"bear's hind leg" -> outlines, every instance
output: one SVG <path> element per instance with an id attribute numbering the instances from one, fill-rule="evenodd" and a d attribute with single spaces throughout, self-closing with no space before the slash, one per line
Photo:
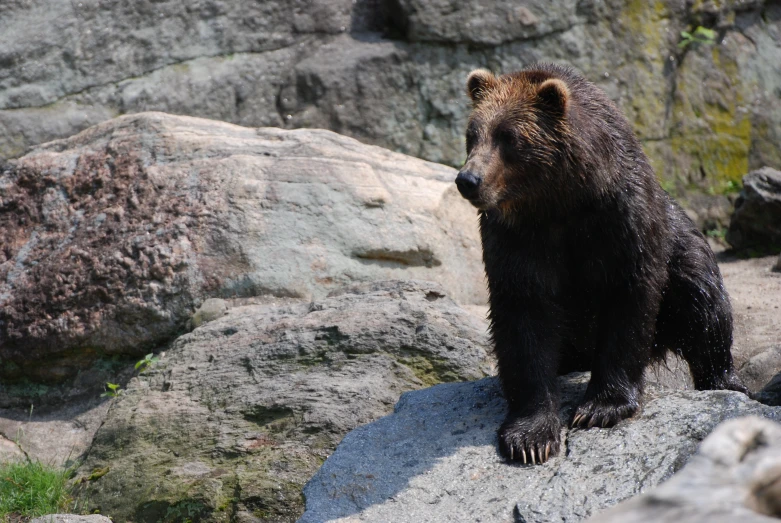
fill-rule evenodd
<path id="1" fill-rule="evenodd" d="M 670 278 L 665 292 L 657 322 L 656 342 L 659 347 L 672 350 L 681 355 L 688 364 L 697 390 L 733 390 L 750 394 L 735 373 L 731 353 L 733 324 L 730 303 L 715 259 L 703 238 L 696 233 L 689 231 L 678 236 L 683 244 L 678 248 L 669 265 Z"/>

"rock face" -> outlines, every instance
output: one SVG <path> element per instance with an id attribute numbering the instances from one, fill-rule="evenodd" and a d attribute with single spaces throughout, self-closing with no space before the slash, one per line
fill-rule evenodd
<path id="1" fill-rule="evenodd" d="M 300 522 L 347 521 L 524 521 L 530 523 L 580 521 L 622 500 L 643 492 L 667 479 L 684 465 L 701 441 L 718 423 L 729 418 L 751 414 L 781 420 L 781 408 L 766 407 L 739 393 L 720 391 L 707 392 L 658 390 L 648 394 L 641 414 L 611 429 L 569 430 L 563 440 L 562 454 L 542 466 L 507 465 L 497 454 L 495 434 L 507 408 L 495 377 L 472 383 L 447 384 L 403 395 L 393 414 L 350 432 L 305 488 L 306 511 Z M 588 375 L 574 375 L 561 378 L 564 399 L 562 416 L 571 416 L 584 390 Z"/>
<path id="2" fill-rule="evenodd" d="M 306 298 L 321 297 L 332 289 L 354 282 L 400 277 L 440 281 L 449 295 L 462 303 L 484 303 L 485 289 L 475 211 L 456 192 L 453 169 L 396 154 L 321 130 L 249 129 L 207 120 L 145 113 L 107 121 L 67 140 L 52 142 L 11 163 L 0 178 L 0 378 L 56 380 L 71 376 L 97 359 L 126 354 L 142 355 L 182 331 L 188 318 L 204 299 L 265 295 Z"/>
<path id="3" fill-rule="evenodd" d="M 754 416 L 728 421 L 718 427 L 702 444 L 685 468 L 661 486 L 590 519 L 595 523 L 675 522 L 684 523 L 728 523 L 740 521 L 746 523 L 774 523 L 781 517 L 781 425 Z"/>
<path id="4" fill-rule="evenodd" d="M 743 178 L 743 188 L 736 202 L 726 239 L 735 249 L 754 249 L 760 251 L 781 252 L 781 171 L 766 167 L 750 173 Z"/>
<path id="5" fill-rule="evenodd" d="M 781 6 L 770 0 L 707 2 L 619 0 L 492 1 L 398 0 L 306 0 L 270 1 L 249 5 L 226 1 L 140 0 L 132 4 L 85 0 L 74 4 L 57 0 L 13 1 L 0 6 L 0 158 L 20 157 L 28 146 L 63 137 L 120 114 L 154 110 L 218 119 L 242 125 L 327 128 L 378 145 L 438 162 L 459 166 L 464 157 L 463 132 L 469 105 L 462 88 L 468 71 L 480 66 L 506 72 L 543 60 L 570 63 L 603 87 L 628 115 L 668 188 L 680 190 L 693 186 L 719 193 L 731 190 L 747 171 L 767 165 L 781 168 Z M 717 32 L 715 42 L 678 47 L 681 30 L 709 27 Z M 724 215 L 702 219 L 724 221 Z"/>
<path id="6" fill-rule="evenodd" d="M 455 305 L 440 285 L 412 281 L 394 281 L 361 285 L 312 302 L 286 299 L 233 307 L 223 316 L 179 338 L 152 369 L 132 380 L 113 404 L 79 471 L 82 494 L 90 507 L 119 521 L 154 522 L 179 518 L 206 521 L 293 521 L 303 512 L 302 487 L 348 431 L 389 413 L 402 392 L 444 381 L 478 379 L 491 371 L 485 348 L 487 340 L 484 324 Z"/>

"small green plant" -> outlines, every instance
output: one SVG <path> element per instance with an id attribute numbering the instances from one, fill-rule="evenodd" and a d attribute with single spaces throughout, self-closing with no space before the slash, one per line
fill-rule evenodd
<path id="1" fill-rule="evenodd" d="M 720 240 L 724 240 L 727 232 L 727 228 L 723 227 L 718 227 L 713 229 L 706 231 L 706 235 L 711 238 Z"/>
<path id="2" fill-rule="evenodd" d="M 682 49 L 692 44 L 698 43 L 700 44 L 711 45 L 715 43 L 716 33 L 714 30 L 706 28 L 702 26 L 698 26 L 693 33 L 686 31 L 682 31 L 681 34 L 682 39 L 677 46 Z"/>
<path id="3" fill-rule="evenodd" d="M 712 196 L 719 195 L 727 195 L 731 194 L 738 193 L 742 190 L 742 183 L 737 181 L 727 180 L 716 185 L 712 185 L 707 188 L 707 193 Z"/>
<path id="4" fill-rule="evenodd" d="M 109 390 L 108 390 L 102 394 L 101 393 L 101 397 L 107 397 L 114 398 L 118 397 L 121 393 L 120 385 L 108 382 L 107 381 L 106 385 Z"/>
<path id="5" fill-rule="evenodd" d="M 16 521 L 20 516 L 28 518 L 61 512 L 68 509 L 71 498 L 68 492 L 67 483 L 71 470 L 58 470 L 36 461 L 0 464 L 0 521 Z"/>
<path id="6" fill-rule="evenodd" d="M 151 368 L 155 364 L 159 361 L 160 358 L 154 357 L 153 353 L 148 353 L 143 359 L 138 361 L 135 365 L 135 369 L 139 371 L 139 373 L 143 373 Z"/>
<path id="7" fill-rule="evenodd" d="M 739 182 L 733 180 L 729 180 L 724 183 L 722 190 L 723 193 L 726 194 L 740 192 L 742 189 L 742 184 Z"/>

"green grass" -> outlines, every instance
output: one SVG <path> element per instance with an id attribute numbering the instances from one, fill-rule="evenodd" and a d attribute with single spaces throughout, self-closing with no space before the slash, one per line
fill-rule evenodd
<path id="1" fill-rule="evenodd" d="M 0 464 L 0 522 L 18 519 L 19 516 L 32 517 L 61 512 L 67 508 L 70 498 L 67 485 L 70 470 L 59 470 L 36 461 Z"/>

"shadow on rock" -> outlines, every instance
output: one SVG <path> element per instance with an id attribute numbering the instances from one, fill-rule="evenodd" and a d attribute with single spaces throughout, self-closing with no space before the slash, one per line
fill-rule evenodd
<path id="1" fill-rule="evenodd" d="M 452 522 L 472 520 L 543 522 L 578 521 L 662 482 L 683 466 L 705 436 L 722 420 L 748 414 L 781 419 L 781 411 L 753 401 L 739 393 L 723 391 L 660 391 L 648 393 L 642 414 L 611 429 L 567 431 L 561 454 L 542 466 L 509 465 L 497 455 L 495 433 L 506 412 L 497 378 L 488 378 L 472 383 L 446 384 L 403 395 L 393 414 L 350 432 L 304 489 L 307 509 L 301 523 L 324 521 L 440 521 L 444 513 Z M 560 378 L 563 401 L 562 416 L 569 416 L 584 390 L 588 374 L 573 374 Z"/>

